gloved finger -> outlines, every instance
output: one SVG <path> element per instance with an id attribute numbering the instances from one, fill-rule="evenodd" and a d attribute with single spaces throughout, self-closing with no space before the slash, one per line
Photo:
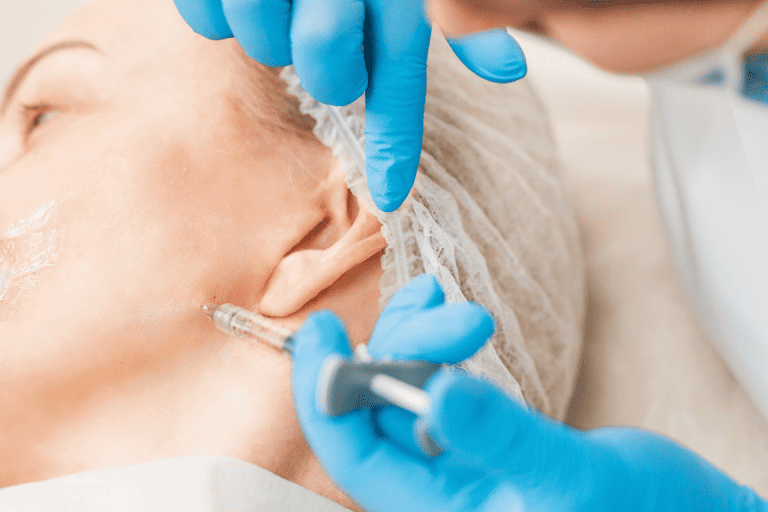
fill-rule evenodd
<path id="1" fill-rule="evenodd" d="M 242 47 L 247 55 L 265 66 L 286 66 L 291 64 L 291 44 L 289 38 L 289 30 L 291 19 L 291 5 L 289 0 L 220 0 L 223 5 L 223 12 L 234 36 Z"/>
<path id="2" fill-rule="evenodd" d="M 431 398 L 430 409 L 424 419 L 429 430 L 443 449 L 460 452 L 476 465 L 507 475 L 510 481 L 523 486 L 546 482 L 548 489 L 560 489 L 564 494 L 590 482 L 583 473 L 585 467 L 594 467 L 589 463 L 597 456 L 597 452 L 589 448 L 583 434 L 526 408 L 526 406 L 509 396 L 491 382 L 471 376 L 463 372 L 441 370 L 428 381 L 425 387 Z"/>
<path id="3" fill-rule="evenodd" d="M 296 333 L 292 372 L 292 384 L 296 411 L 303 431 L 310 446 L 325 470 L 338 485 L 352 494 L 358 503 L 368 510 L 388 510 L 392 508 L 382 508 L 382 496 L 397 497 L 409 492 L 415 498 L 408 503 L 416 506 L 413 510 L 429 510 L 431 506 L 444 506 L 439 495 L 425 497 L 423 489 L 437 487 L 436 478 L 422 457 L 418 458 L 375 434 L 369 415 L 366 411 L 355 412 L 336 418 L 326 416 L 315 408 L 315 391 L 323 361 L 334 354 L 347 357 L 350 353 L 346 333 L 340 320 L 330 312 L 320 312 L 310 316 L 302 328 Z"/>
<path id="4" fill-rule="evenodd" d="M 303 88 L 313 97 L 320 102 L 333 105 L 346 105 L 360 97 L 366 90 L 368 79 L 362 47 L 363 41 L 363 25 L 365 17 L 365 0 L 293 0 L 293 17 L 290 27 L 294 68 Z"/>
<path id="5" fill-rule="evenodd" d="M 175 0 L 175 4 L 180 14 L 185 21 L 196 33 L 213 40 L 219 40 L 233 37 L 233 34 L 226 19 L 223 9 L 221 0 Z"/>
<path id="6" fill-rule="evenodd" d="M 371 355 L 376 356 L 383 355 L 387 350 L 387 342 L 390 338 L 393 330 L 414 316 L 423 311 L 443 304 L 445 299 L 444 293 L 435 276 L 431 274 L 421 274 L 412 280 L 392 296 L 379 318 L 375 326 L 368 344 L 368 349 Z"/>
<path id="7" fill-rule="evenodd" d="M 524 77 L 527 71 L 526 59 L 521 48 L 515 39 L 504 29 L 495 29 L 488 31 L 471 34 L 460 38 L 448 39 L 450 45 L 456 55 L 466 67 L 481 77 L 492 82 L 503 83 L 513 82 Z"/>
<path id="8" fill-rule="evenodd" d="M 366 134 L 365 148 L 368 185 L 375 204 L 384 212 L 392 212 L 400 206 L 409 193 L 414 183 L 421 154 L 426 90 L 426 67 L 431 29 L 424 17 L 423 9 L 415 9 L 409 5 L 398 6 L 393 2 L 371 2 L 366 20 L 365 39 L 365 55 L 369 70 L 369 84 L 366 93 Z"/>
<path id="9" fill-rule="evenodd" d="M 372 419 L 380 433 L 412 453 L 417 455 L 421 454 L 421 450 L 416 439 L 414 429 L 414 425 L 418 417 L 411 412 L 395 407 L 383 407 L 372 411 Z"/>
<path id="10" fill-rule="evenodd" d="M 385 340 L 377 341 L 375 354 L 377 358 L 391 358 L 396 360 L 415 359 L 441 363 L 455 364 L 469 358 L 483 346 L 494 332 L 493 318 L 485 309 L 474 303 L 466 302 L 446 304 L 418 313 L 389 332 Z"/>

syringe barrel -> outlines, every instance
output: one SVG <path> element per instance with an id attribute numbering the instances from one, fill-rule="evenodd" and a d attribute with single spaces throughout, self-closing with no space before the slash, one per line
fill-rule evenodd
<path id="1" fill-rule="evenodd" d="M 260 315 L 231 304 L 224 304 L 217 307 L 213 315 L 213 321 L 218 329 L 233 336 L 244 339 L 251 339 L 255 338 L 280 350 L 289 351 L 292 344 L 290 332 L 266 318 Z"/>

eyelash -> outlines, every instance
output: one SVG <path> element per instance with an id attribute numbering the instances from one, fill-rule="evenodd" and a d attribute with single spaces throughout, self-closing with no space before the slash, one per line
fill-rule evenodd
<path id="1" fill-rule="evenodd" d="M 30 105 L 24 104 L 21 107 L 22 118 L 23 122 L 25 135 L 29 135 L 36 129 L 43 124 L 40 120 L 48 114 L 56 111 L 55 107 L 45 104 Z"/>

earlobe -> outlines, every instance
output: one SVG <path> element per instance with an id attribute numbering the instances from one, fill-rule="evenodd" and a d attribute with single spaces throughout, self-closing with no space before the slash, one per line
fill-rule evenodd
<path id="1" fill-rule="evenodd" d="M 381 232 L 381 223 L 365 204 L 358 203 L 356 198 L 348 193 L 352 204 L 348 205 L 345 194 L 344 208 L 337 205 L 329 205 L 330 217 L 324 221 L 325 225 L 308 233 L 278 264 L 271 275 L 259 304 L 259 312 L 270 317 L 285 317 L 297 312 L 319 294 L 330 287 L 347 272 L 362 264 L 386 247 L 386 242 Z M 324 232 L 337 233 L 337 238 L 330 245 Z M 339 194 L 329 194 L 338 200 Z"/>

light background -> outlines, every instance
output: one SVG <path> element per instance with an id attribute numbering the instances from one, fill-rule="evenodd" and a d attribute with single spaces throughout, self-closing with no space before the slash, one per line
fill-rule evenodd
<path id="1" fill-rule="evenodd" d="M 528 56 L 529 76 L 550 113 L 582 230 L 589 281 L 589 308 L 582 370 L 568 422 L 582 428 L 611 424 L 634 425 L 665 433 L 692 448 L 740 480 L 768 495 L 768 427 L 696 325 L 675 280 L 658 213 L 653 202 L 646 135 L 650 109 L 649 94 L 642 79 L 613 76 L 600 71 L 551 44 L 528 34 L 515 33 Z M 12 71 L 37 42 L 78 0 L 0 0 L 0 83 L 5 83 Z"/>

